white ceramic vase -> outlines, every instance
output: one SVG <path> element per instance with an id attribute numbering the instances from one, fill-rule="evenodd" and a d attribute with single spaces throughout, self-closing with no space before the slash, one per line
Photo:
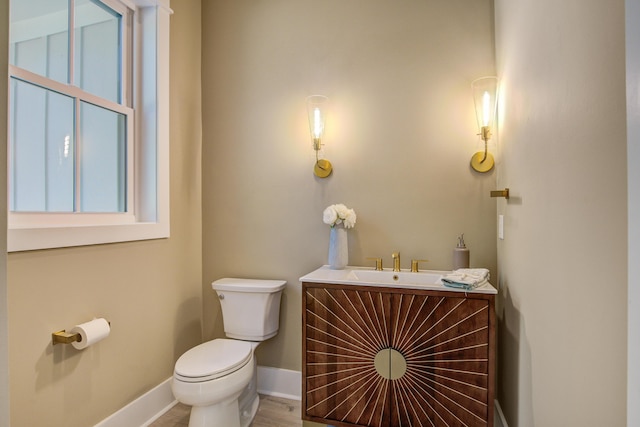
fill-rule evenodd
<path id="1" fill-rule="evenodd" d="M 348 238 L 347 231 L 342 224 L 334 226 L 330 230 L 330 236 L 328 258 L 328 264 L 331 269 L 344 269 L 348 263 Z"/>

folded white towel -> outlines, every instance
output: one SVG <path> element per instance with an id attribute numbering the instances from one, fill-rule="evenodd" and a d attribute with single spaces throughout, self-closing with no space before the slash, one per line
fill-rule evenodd
<path id="1" fill-rule="evenodd" d="M 484 268 L 477 268 L 473 269 L 469 268 L 456 269 L 451 273 L 447 274 L 442 277 L 442 281 L 445 286 L 467 289 L 473 289 L 486 284 L 489 280 L 489 270 Z"/>

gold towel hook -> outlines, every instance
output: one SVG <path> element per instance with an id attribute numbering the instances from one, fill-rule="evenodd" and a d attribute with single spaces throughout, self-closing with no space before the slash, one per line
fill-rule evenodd
<path id="1" fill-rule="evenodd" d="M 490 196 L 493 197 L 503 197 L 508 200 L 509 198 L 509 188 L 505 188 L 504 190 L 499 190 L 491 191 Z"/>

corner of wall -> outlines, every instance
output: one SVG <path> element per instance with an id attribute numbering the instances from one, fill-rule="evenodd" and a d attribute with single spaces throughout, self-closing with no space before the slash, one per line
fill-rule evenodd
<path id="1" fill-rule="evenodd" d="M 7 292 L 6 271 L 7 260 L 6 255 L 7 230 L 6 225 L 6 174 L 6 148 L 7 124 L 6 120 L 7 114 L 7 84 L 2 84 L 0 88 L 0 117 L 4 118 L 0 122 L 0 146 L 6 147 L 0 151 L 0 223 L 4 224 L 0 229 L 0 247 L 4 248 L 0 254 L 0 427 L 9 427 L 8 350 Z M 0 81 L 8 82 L 8 54 L 9 0 L 0 0 L 0 16 L 2 20 L 0 35 Z"/>

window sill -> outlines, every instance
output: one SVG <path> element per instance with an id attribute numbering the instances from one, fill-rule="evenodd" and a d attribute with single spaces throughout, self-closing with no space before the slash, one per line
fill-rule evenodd
<path id="1" fill-rule="evenodd" d="M 85 226 L 65 227 L 8 229 L 7 240 L 7 252 L 13 252 L 89 245 L 168 238 L 170 233 L 168 221 L 164 222 L 153 222 L 112 225 Z"/>

